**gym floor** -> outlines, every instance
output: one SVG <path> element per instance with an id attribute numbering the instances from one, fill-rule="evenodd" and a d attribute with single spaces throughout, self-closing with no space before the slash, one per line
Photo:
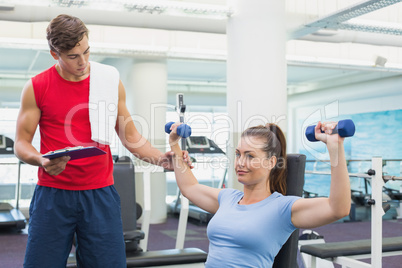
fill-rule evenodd
<path id="1" fill-rule="evenodd" d="M 13 230 L 0 230 L 0 257 L 1 267 L 10 268 L 18 268 L 22 267 L 27 239 L 27 228 L 21 232 L 17 232 Z M 315 231 L 324 236 L 326 242 L 349 241 L 370 238 L 371 226 L 370 221 L 363 220 L 354 222 L 338 222 L 314 229 Z M 152 224 L 150 227 L 148 250 L 153 250 L 170 249 L 175 247 L 175 241 L 178 223 L 178 217 L 174 216 L 169 216 L 166 222 L 162 224 Z M 192 247 L 199 248 L 207 252 L 208 250 L 208 242 L 206 234 L 206 224 L 201 224 L 191 219 L 188 223 L 185 244 L 186 248 Z M 383 237 L 392 237 L 402 235 L 402 219 L 387 219 L 383 221 Z M 402 256 L 395 256 L 393 257 L 383 257 L 383 268 L 399 268 L 402 261 Z M 300 268 L 304 268 L 300 261 L 299 257 Z M 369 263 L 371 260 L 364 260 Z"/>

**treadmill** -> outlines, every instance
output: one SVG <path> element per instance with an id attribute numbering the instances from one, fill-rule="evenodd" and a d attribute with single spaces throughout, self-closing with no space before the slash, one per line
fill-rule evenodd
<path id="1" fill-rule="evenodd" d="M 16 207 L 14 208 L 10 203 L 0 202 L 0 228 L 9 228 L 24 229 L 26 225 L 26 219 L 19 209 L 20 189 L 20 177 L 21 161 L 18 161 L 18 174 L 15 197 L 16 195 Z M 15 163 L 4 163 L 1 158 L 4 158 L 14 156 L 14 149 L 13 151 L 14 142 L 13 140 L 3 135 L 0 135 L 0 160 L 0 165 L 13 164 Z"/>
<path id="2" fill-rule="evenodd" d="M 211 140 L 204 136 L 191 136 L 186 139 L 186 149 L 192 158 L 195 163 L 197 162 L 197 155 L 209 156 L 216 155 L 222 155 L 226 156 L 225 152 L 218 147 L 215 142 Z M 190 202 L 189 207 L 188 217 L 198 221 L 202 224 L 203 223 L 208 223 L 211 218 L 214 215 L 196 206 Z M 180 213 L 181 204 L 180 203 L 180 192 L 179 190 L 176 200 L 171 204 L 171 208 L 172 212 L 176 213 Z M 227 174 L 228 168 L 226 168 L 223 176 L 219 182 L 218 188 L 224 188 Z"/>

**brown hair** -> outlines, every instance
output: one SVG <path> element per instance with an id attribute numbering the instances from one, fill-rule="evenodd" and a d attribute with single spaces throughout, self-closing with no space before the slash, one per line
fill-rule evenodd
<path id="1" fill-rule="evenodd" d="M 83 22 L 79 18 L 63 14 L 59 15 L 51 21 L 46 30 L 48 43 L 51 50 L 57 53 L 64 52 L 68 51 L 74 48 L 84 37 L 85 34 L 88 38 L 88 30 Z"/>
<path id="2" fill-rule="evenodd" d="M 287 172 L 286 165 L 287 161 L 286 150 L 286 140 L 284 135 L 281 129 L 275 124 L 269 123 L 264 126 L 262 125 L 248 128 L 242 133 L 241 137 L 255 137 L 263 139 L 265 141 L 265 145 L 262 149 L 267 155 L 269 157 L 275 156 L 277 158 L 277 162 L 275 166 L 270 173 L 270 179 L 269 184 L 271 192 L 276 191 L 282 194 L 286 195 L 286 180 Z"/>

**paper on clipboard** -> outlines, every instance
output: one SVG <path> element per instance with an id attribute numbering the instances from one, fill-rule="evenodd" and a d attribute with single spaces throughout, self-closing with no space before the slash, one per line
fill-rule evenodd
<path id="1" fill-rule="evenodd" d="M 97 147 L 92 146 L 88 147 L 79 146 L 75 147 L 66 148 L 50 152 L 47 153 L 43 155 L 42 156 L 49 159 L 52 159 L 64 156 L 69 156 L 71 157 L 70 161 L 72 160 L 84 158 L 106 154 L 106 152 L 102 150 Z"/>

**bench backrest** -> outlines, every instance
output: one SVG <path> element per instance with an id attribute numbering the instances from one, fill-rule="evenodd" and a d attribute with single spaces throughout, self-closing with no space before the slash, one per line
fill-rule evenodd
<path id="1" fill-rule="evenodd" d="M 302 196 L 304 183 L 305 166 L 306 162 L 306 156 L 302 154 L 287 154 L 287 195 Z M 291 268 L 298 267 L 297 262 L 298 241 L 299 235 L 299 231 L 297 228 L 292 234 L 282 248 L 276 257 L 274 262 L 273 267 L 278 268 Z"/>

